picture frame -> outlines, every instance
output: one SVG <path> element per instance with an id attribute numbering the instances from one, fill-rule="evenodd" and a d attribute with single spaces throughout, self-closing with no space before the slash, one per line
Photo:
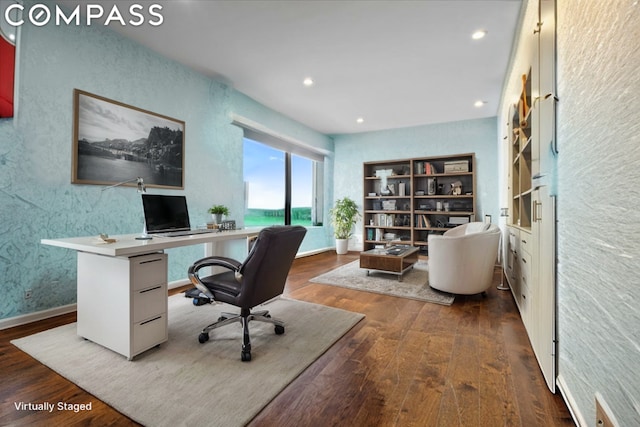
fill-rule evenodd
<path id="1" fill-rule="evenodd" d="M 74 88 L 74 103 L 72 166 L 72 184 L 113 185 L 141 177 L 147 187 L 178 189 L 184 189 L 184 164 L 185 122 Z M 136 186 L 135 182 L 124 185 Z"/>

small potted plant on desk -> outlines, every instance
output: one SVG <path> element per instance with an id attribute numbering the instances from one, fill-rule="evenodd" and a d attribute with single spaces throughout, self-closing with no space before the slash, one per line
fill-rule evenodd
<path id="1" fill-rule="evenodd" d="M 222 215 L 226 216 L 229 214 L 229 210 L 226 206 L 222 205 L 215 205 L 208 209 L 208 213 L 212 214 L 212 219 L 214 220 L 215 224 L 220 224 L 222 221 Z"/>
<path id="2" fill-rule="evenodd" d="M 336 201 L 334 206 L 330 211 L 331 222 L 334 228 L 334 233 L 336 240 L 336 250 L 337 254 L 346 254 L 348 251 L 348 240 L 352 234 L 352 230 L 355 223 L 360 214 L 359 213 L 356 203 L 348 197 L 345 197 Z"/>

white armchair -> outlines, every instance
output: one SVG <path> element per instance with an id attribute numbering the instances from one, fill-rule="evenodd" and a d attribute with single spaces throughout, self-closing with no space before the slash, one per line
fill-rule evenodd
<path id="1" fill-rule="evenodd" d="M 479 222 L 473 222 L 453 228 L 441 235 L 428 235 L 428 241 L 429 255 L 428 259 L 429 271 L 429 285 L 435 289 L 455 294 L 471 295 L 484 292 L 491 286 L 497 257 L 501 232 L 498 226 Z"/>

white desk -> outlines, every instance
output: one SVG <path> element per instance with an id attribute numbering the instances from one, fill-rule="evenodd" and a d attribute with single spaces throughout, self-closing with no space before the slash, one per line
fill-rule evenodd
<path id="1" fill-rule="evenodd" d="M 77 334 L 82 337 L 102 345 L 131 359 L 139 354 L 168 340 L 167 318 L 167 274 L 168 256 L 162 251 L 171 248 L 201 244 L 205 245 L 205 256 L 216 253 L 216 243 L 238 239 L 251 239 L 259 234 L 259 229 L 246 229 L 177 237 L 155 237 L 150 240 L 136 240 L 137 234 L 112 236 L 117 241 L 113 243 L 101 243 L 97 236 L 57 239 L 41 239 L 42 244 L 78 251 L 77 268 Z"/>

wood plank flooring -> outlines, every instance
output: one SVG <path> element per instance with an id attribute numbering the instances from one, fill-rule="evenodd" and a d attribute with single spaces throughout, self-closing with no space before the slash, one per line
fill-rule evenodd
<path id="1" fill-rule="evenodd" d="M 309 279 L 335 267 L 357 259 L 357 253 L 339 256 L 328 252 L 296 260 L 290 273 L 285 296 L 362 313 L 367 316 L 295 380 L 251 422 L 250 426 L 454 426 L 572 426 L 573 422 L 561 397 L 550 393 L 546 387 L 510 293 L 491 288 L 486 296 L 458 297 L 451 307 L 310 283 Z M 33 359 L 10 344 L 10 340 L 74 321 L 75 313 L 0 331 L 0 426 L 47 425 L 127 426 L 137 424 Z M 16 410 L 15 404 L 20 402 L 35 403 L 49 402 L 92 403 L 92 411 L 48 413 Z M 495 284 L 500 280 L 496 270 Z"/>

